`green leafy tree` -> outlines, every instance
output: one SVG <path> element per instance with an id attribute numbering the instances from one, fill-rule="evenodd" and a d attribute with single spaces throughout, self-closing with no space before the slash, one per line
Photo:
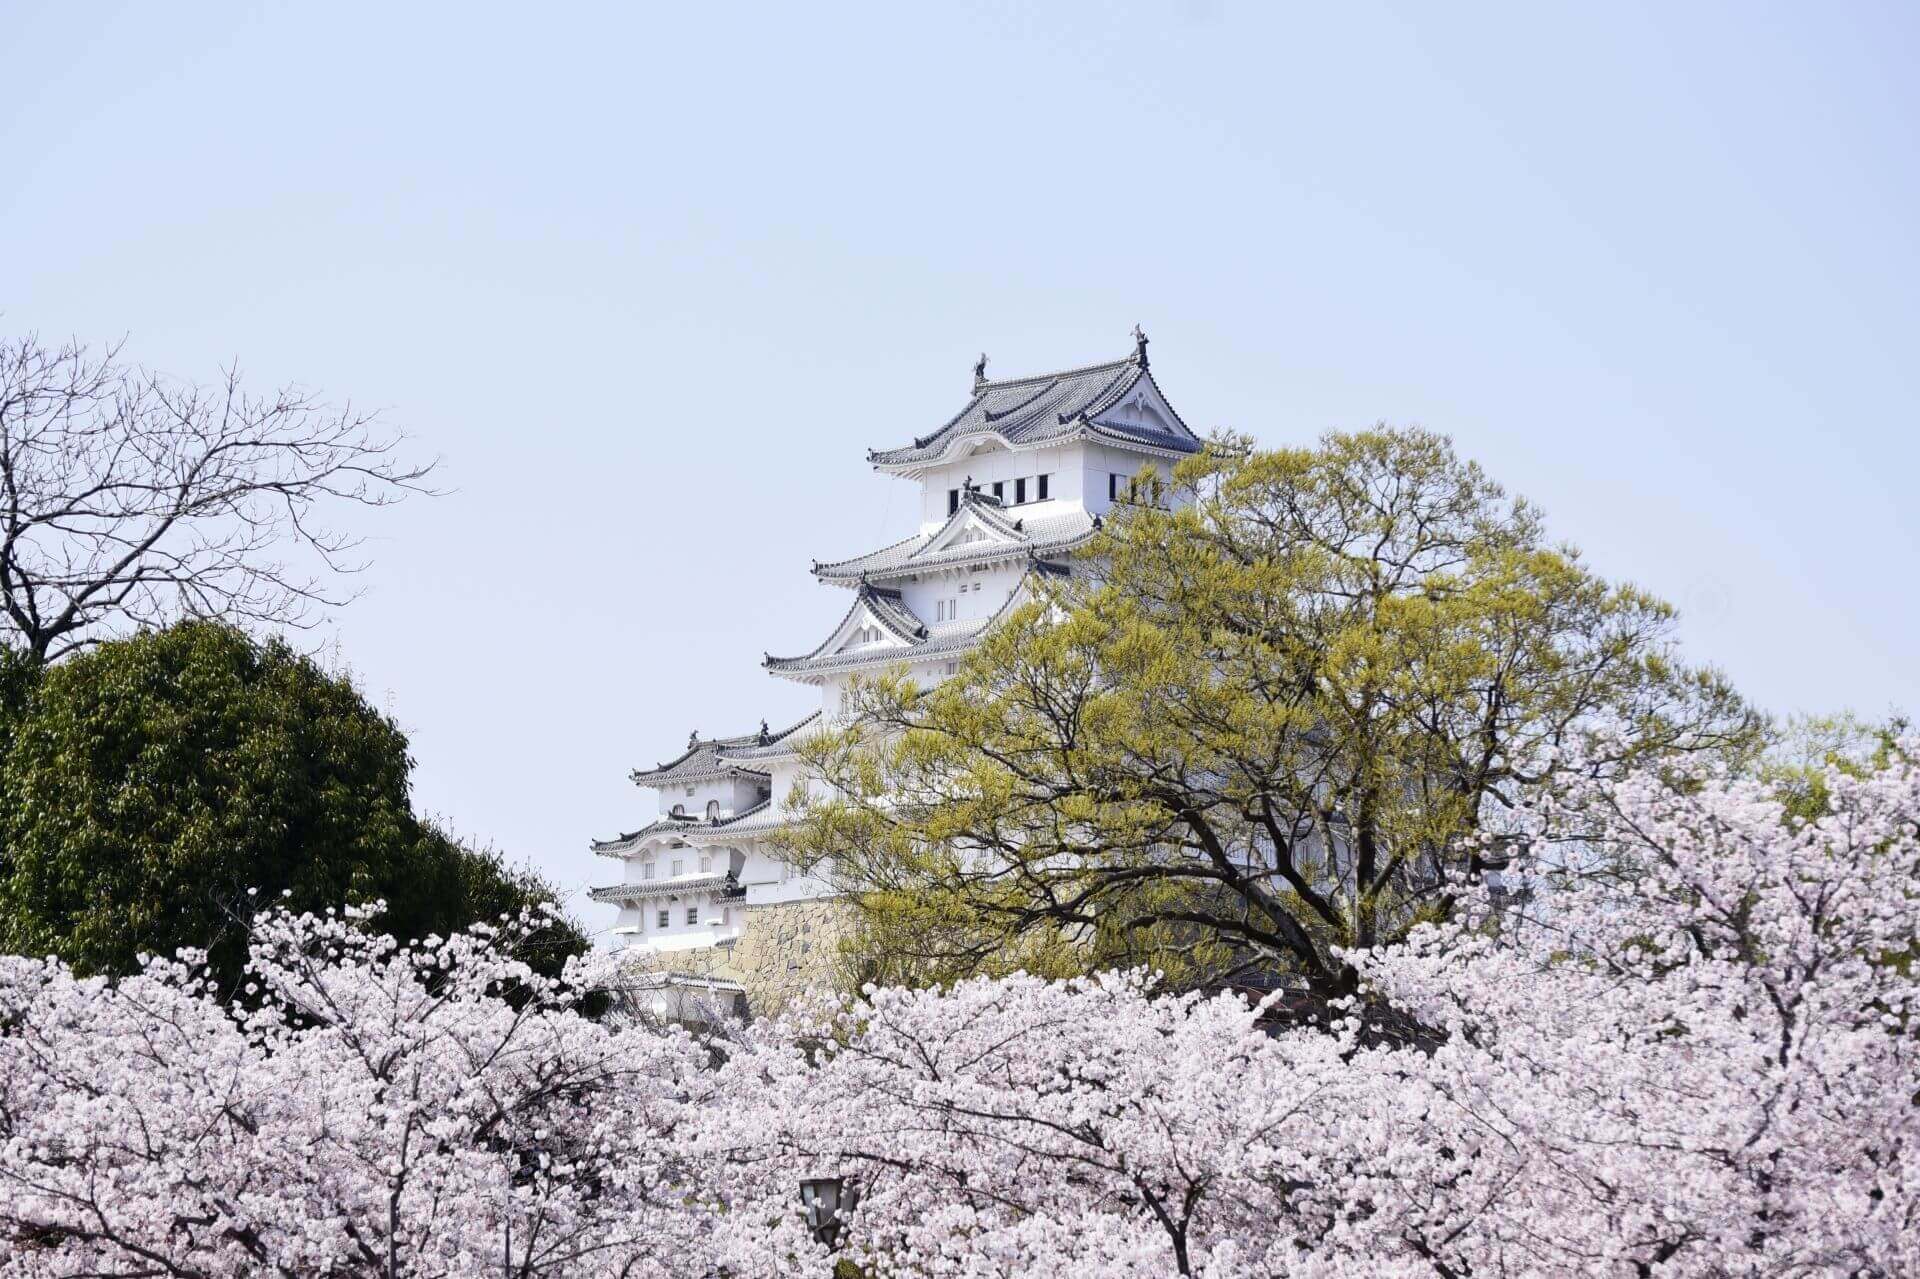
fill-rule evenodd
<path id="1" fill-rule="evenodd" d="M 270 903 L 307 911 L 386 899 L 390 931 L 409 937 L 443 933 L 553 896 L 535 876 L 506 867 L 496 853 L 468 848 L 410 810 L 408 741 L 394 722 L 368 705 L 355 686 L 277 641 L 259 643 L 223 623 L 191 622 L 103 644 L 39 672 L 30 661 L 7 666 L 5 752 L 0 766 L 0 947 L 12 952 L 55 954 L 87 972 L 125 973 L 143 952 L 166 954 L 181 946 L 207 947 L 225 980 L 237 978 L 251 912 Z M 533 957 L 550 969 L 585 943 L 558 923 Z"/>
<path id="2" fill-rule="evenodd" d="M 826 785 L 804 796 L 790 854 L 832 868 L 863 904 L 862 946 L 872 975 L 927 981 L 1018 965 L 1054 970 L 1151 961 L 1177 979 L 1215 979 L 1247 968 L 1293 972 L 1323 998 L 1351 992 L 1355 977 L 1338 952 L 1393 941 L 1418 919 L 1446 916 L 1464 889 L 1503 863 L 1502 816 L 1531 786 L 1552 785 L 1578 749 L 1585 772 L 1613 773 L 1654 752 L 1715 751 L 1745 757 L 1761 723 L 1717 674 L 1683 665 L 1672 650 L 1673 610 L 1641 590 L 1599 579 L 1571 549 L 1548 542 L 1539 515 L 1430 433 L 1385 429 L 1327 436 L 1318 447 L 1261 452 L 1227 437 L 1175 470 L 1172 488 L 1119 513 L 1087 553 L 1089 571 L 1043 586 L 942 685 L 922 690 L 898 674 L 859 684 L 849 693 L 847 728 L 811 743 L 807 761 Z"/>
<path id="3" fill-rule="evenodd" d="M 1757 771 L 1777 788 L 1790 815 L 1811 822 L 1831 812 L 1830 786 L 1835 773 L 1858 778 L 1885 766 L 1896 752 L 1896 745 L 1913 727 L 1905 715 L 1895 710 L 1882 720 L 1867 720 L 1847 710 L 1834 714 L 1791 714 L 1775 730 Z"/>

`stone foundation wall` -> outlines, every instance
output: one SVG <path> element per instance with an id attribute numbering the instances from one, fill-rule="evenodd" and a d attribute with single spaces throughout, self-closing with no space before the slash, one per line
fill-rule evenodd
<path id="1" fill-rule="evenodd" d="M 741 937 L 732 946 L 731 966 L 747 990 L 750 1008 L 756 1017 L 776 1013 L 796 996 L 807 989 L 832 989 L 840 966 L 840 942 L 847 932 L 851 907 L 836 900 L 813 900 L 749 907 Z"/>
<path id="2" fill-rule="evenodd" d="M 748 907 L 739 938 L 720 945 L 664 952 L 634 954 L 627 962 L 633 972 L 663 972 L 736 981 L 745 989 L 752 1016 L 775 1015 L 800 993 L 814 989 L 834 989 L 840 974 L 840 943 L 849 928 L 851 907 L 837 900 L 809 900 Z"/>

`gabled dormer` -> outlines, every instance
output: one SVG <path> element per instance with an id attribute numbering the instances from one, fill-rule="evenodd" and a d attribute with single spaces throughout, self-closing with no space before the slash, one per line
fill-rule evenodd
<path id="1" fill-rule="evenodd" d="M 792 658 L 766 658 L 766 666 L 777 671 L 791 665 L 811 663 L 824 659 L 886 660 L 892 650 L 905 650 L 924 640 L 928 633 L 927 626 L 905 605 L 900 592 L 862 582 L 851 607 L 830 635 L 810 653 Z"/>

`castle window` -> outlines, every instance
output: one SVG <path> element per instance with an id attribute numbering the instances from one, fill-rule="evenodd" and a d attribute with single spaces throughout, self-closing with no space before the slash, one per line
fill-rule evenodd
<path id="1" fill-rule="evenodd" d="M 1050 474 L 1039 474 L 1037 478 L 1037 501 L 1045 501 L 1049 499 L 1049 488 Z"/>
<path id="2" fill-rule="evenodd" d="M 654 863 L 650 859 L 642 863 L 642 878 L 646 880 L 651 880 L 654 876 Z"/>
<path id="3" fill-rule="evenodd" d="M 672 807 L 670 815 L 677 818 L 685 816 L 685 807 L 683 803 L 676 802 Z"/>
<path id="4" fill-rule="evenodd" d="M 670 870 L 671 876 L 678 877 L 683 873 L 683 860 L 677 858 L 672 861 Z"/>
<path id="5" fill-rule="evenodd" d="M 958 511 L 960 499 L 960 491 L 957 487 L 948 490 L 948 514 L 951 515 Z"/>
<path id="6" fill-rule="evenodd" d="M 709 822 L 717 822 L 720 815 L 720 806 L 718 800 L 710 800 L 706 807 L 706 817 Z"/>
<path id="7" fill-rule="evenodd" d="M 711 868 L 711 859 L 710 855 L 704 854 L 699 858 L 699 868 L 702 874 L 709 872 Z"/>
<path id="8" fill-rule="evenodd" d="M 1027 501 L 1027 481 L 1024 477 L 1015 480 L 1015 494 L 1014 501 L 1016 505 L 1023 504 Z"/>
<path id="9" fill-rule="evenodd" d="M 666 929 L 670 927 L 670 915 L 668 909 L 662 908 L 657 913 L 657 927 L 661 929 Z"/>
<path id="10" fill-rule="evenodd" d="M 1119 497 L 1119 484 L 1122 477 L 1115 473 L 1109 473 L 1108 495 L 1109 501 L 1116 501 Z"/>
<path id="11" fill-rule="evenodd" d="M 685 795 L 689 797 L 693 796 L 695 792 L 695 787 L 691 785 L 685 787 Z"/>
<path id="12" fill-rule="evenodd" d="M 697 925 L 698 921 L 698 905 L 686 907 L 686 923 L 689 925 Z"/>
<path id="13" fill-rule="evenodd" d="M 1002 499 L 1004 495 L 1004 482 L 997 481 L 992 483 L 992 493 L 996 500 Z"/>

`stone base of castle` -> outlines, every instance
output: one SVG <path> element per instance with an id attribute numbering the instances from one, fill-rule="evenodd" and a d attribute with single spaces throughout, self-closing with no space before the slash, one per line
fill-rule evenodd
<path id="1" fill-rule="evenodd" d="M 730 987 L 737 985 L 745 993 L 748 1012 L 755 1017 L 777 1015 L 797 997 L 810 991 L 830 991 L 842 984 L 841 942 L 847 934 L 852 907 L 843 901 L 829 899 L 798 901 L 748 907 L 740 937 L 723 945 L 632 956 L 625 968 L 637 974 L 657 974 Z"/>

